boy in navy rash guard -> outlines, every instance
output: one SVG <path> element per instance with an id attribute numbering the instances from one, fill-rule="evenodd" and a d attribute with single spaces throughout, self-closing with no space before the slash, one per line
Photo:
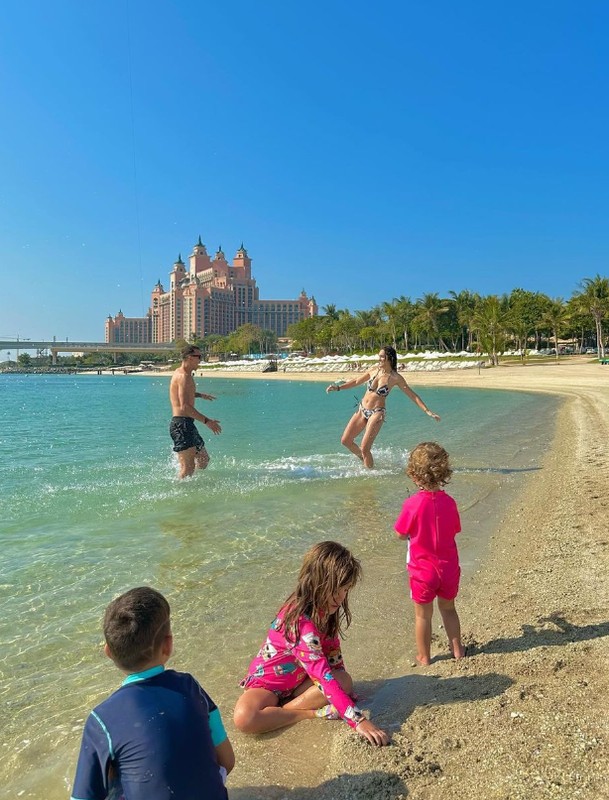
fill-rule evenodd
<path id="1" fill-rule="evenodd" d="M 216 706 L 192 675 L 164 669 L 173 649 L 169 605 L 163 595 L 148 586 L 127 591 L 108 606 L 104 617 L 105 653 L 127 676 L 118 690 L 93 710 L 86 720 L 71 800 L 104 800 L 110 796 L 132 800 L 227 800 L 223 777 L 234 767 L 234 755 Z"/>

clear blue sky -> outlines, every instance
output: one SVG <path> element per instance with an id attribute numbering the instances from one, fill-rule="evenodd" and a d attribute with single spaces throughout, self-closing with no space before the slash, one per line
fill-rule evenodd
<path id="1" fill-rule="evenodd" d="M 467 289 L 487 295 L 518 287 L 568 298 L 583 277 L 609 274 L 609 55 L 609 5 L 606 0 L 475 2 L 465 0 L 295 3 L 278 0 L 224 2 L 117 0 L 20 0 L 4 6 L 0 36 L 0 336 L 102 340 L 107 313 L 144 314 L 156 279 L 168 285 L 168 272 L 180 251 L 185 260 L 200 233 L 212 254 L 220 243 L 230 259 L 243 240 L 263 298 L 295 298 L 303 287 L 322 305 L 331 304 L 354 311 L 403 294 L 417 300 L 423 293 Z"/>

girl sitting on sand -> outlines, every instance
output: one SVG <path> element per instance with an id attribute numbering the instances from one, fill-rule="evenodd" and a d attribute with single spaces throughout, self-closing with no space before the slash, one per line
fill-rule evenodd
<path id="1" fill-rule="evenodd" d="M 395 529 L 399 537 L 408 539 L 407 566 L 410 578 L 411 596 L 415 606 L 415 633 L 417 652 L 416 661 L 422 665 L 430 665 L 431 625 L 434 599 L 436 598 L 453 657 L 458 660 L 466 654 L 461 641 L 460 621 L 454 603 L 459 588 L 460 568 L 455 538 L 462 528 L 455 500 L 441 489 L 448 483 L 452 474 L 448 454 L 444 448 L 433 442 L 425 442 L 416 446 L 411 453 L 406 472 L 420 490 L 405 501 L 402 511 L 395 524 Z"/>
<path id="2" fill-rule="evenodd" d="M 348 550 L 338 543 L 327 541 L 315 545 L 305 555 L 295 590 L 287 599 L 271 626 L 264 644 L 250 665 L 247 676 L 240 684 L 245 690 L 235 706 L 234 719 L 236 727 L 244 733 L 264 733 L 307 719 L 318 717 L 332 719 L 343 718 L 348 725 L 374 745 L 388 745 L 388 735 L 365 717 L 349 695 L 354 687 L 351 677 L 344 669 L 339 640 L 343 622 L 346 629 L 352 620 L 347 596 L 362 574 L 360 563 Z"/>

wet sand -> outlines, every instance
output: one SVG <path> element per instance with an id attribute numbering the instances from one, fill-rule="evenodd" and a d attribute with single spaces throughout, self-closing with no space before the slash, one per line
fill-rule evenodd
<path id="1" fill-rule="evenodd" d="M 561 395 L 564 399 L 557 420 L 551 449 L 497 526 L 481 566 L 463 581 L 458 603 L 469 656 L 459 663 L 450 659 L 436 613 L 434 617 L 434 662 L 428 668 L 414 667 L 410 619 L 404 619 L 404 579 L 391 543 L 366 558 L 366 581 L 354 598 L 354 622 L 345 648 L 346 662 L 356 678 L 356 688 L 375 721 L 392 733 L 392 746 L 375 750 L 340 722 L 311 721 L 262 737 L 244 737 L 228 726 L 239 763 L 229 780 L 231 800 L 291 798 L 295 800 L 383 799 L 454 800 L 472 796 L 485 800 L 515 800 L 521 798 L 609 798 L 606 778 L 609 759 L 609 549 L 608 516 L 609 367 L 582 360 L 555 364 L 408 374 L 407 379 L 417 391 L 427 385 L 536 391 Z M 263 379 L 332 380 L 343 375 L 308 374 L 302 376 L 260 375 Z M 401 656 L 389 660 L 384 656 L 383 637 L 390 635 Z"/>

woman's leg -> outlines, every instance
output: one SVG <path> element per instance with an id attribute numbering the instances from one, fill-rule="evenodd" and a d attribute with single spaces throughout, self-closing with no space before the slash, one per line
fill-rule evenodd
<path id="1" fill-rule="evenodd" d="M 460 620 L 456 610 L 454 600 L 448 600 L 438 597 L 438 606 L 443 622 L 444 628 L 449 640 L 449 645 L 454 658 L 458 660 L 465 656 L 465 649 L 462 644 L 461 637 Z"/>
<path id="2" fill-rule="evenodd" d="M 363 415 L 360 411 L 356 411 L 351 418 L 344 431 L 341 438 L 341 443 L 362 461 L 364 460 L 362 452 L 360 448 L 354 441 L 355 437 L 359 435 L 366 426 L 367 422 Z"/>
<path id="3" fill-rule="evenodd" d="M 417 654 L 416 659 L 420 664 L 425 666 L 431 664 L 431 638 L 432 628 L 431 624 L 433 612 L 433 602 L 421 604 L 415 602 L 415 637 L 417 648 Z"/>
<path id="4" fill-rule="evenodd" d="M 361 446 L 362 459 L 366 467 L 371 469 L 374 465 L 373 458 L 371 454 L 371 449 L 375 439 L 379 432 L 384 420 L 384 412 L 375 412 L 368 421 L 364 435 L 362 439 Z"/>

